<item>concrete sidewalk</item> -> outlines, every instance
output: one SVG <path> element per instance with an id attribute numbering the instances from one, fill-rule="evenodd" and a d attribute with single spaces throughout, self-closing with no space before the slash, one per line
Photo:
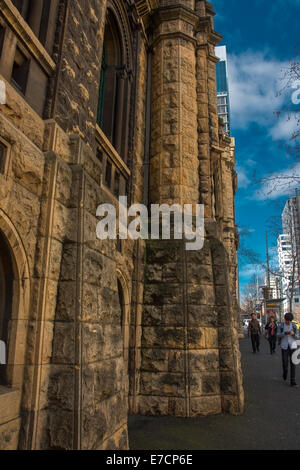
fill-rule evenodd
<path id="1" fill-rule="evenodd" d="M 130 416 L 129 423 L 130 447 L 133 450 L 254 450 L 258 449 L 269 450 L 275 449 L 284 450 L 291 450 L 300 449 L 300 389 L 294 389 L 282 380 L 281 361 L 281 352 L 279 348 L 275 356 L 270 355 L 268 342 L 262 338 L 261 353 L 252 355 L 250 340 L 241 340 L 241 346 L 244 376 L 244 383 L 246 398 L 246 409 L 243 416 L 234 416 L 226 415 L 203 418 L 187 419 L 168 417 L 157 418 L 136 416 Z M 297 367 L 297 379 L 300 386 L 300 367 Z"/>

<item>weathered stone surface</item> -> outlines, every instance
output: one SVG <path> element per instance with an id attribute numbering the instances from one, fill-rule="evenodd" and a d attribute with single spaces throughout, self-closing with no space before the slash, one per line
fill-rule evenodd
<path id="1" fill-rule="evenodd" d="M 210 397 L 204 396 L 206 397 L 192 398 L 190 403 L 191 409 L 191 416 L 193 417 L 202 416 L 206 416 L 210 415 L 219 414 L 222 412 L 222 408 L 221 397 Z"/>
<path id="2" fill-rule="evenodd" d="M 0 425 L 0 450 L 16 450 L 18 447 L 20 427 L 21 423 L 21 419 L 18 418 L 13 421 Z"/>
<path id="3" fill-rule="evenodd" d="M 189 367 L 191 371 L 211 371 L 219 369 L 219 353 L 218 349 L 214 350 L 201 350 L 189 351 L 188 355 L 189 359 Z"/>
<path id="4" fill-rule="evenodd" d="M 151 395 L 168 396 L 184 396 L 184 384 L 182 378 L 182 374 L 166 373 L 152 373 L 144 372 L 141 379 L 141 394 Z"/>
<path id="5" fill-rule="evenodd" d="M 184 342 L 184 332 L 182 328 L 174 327 L 164 327 L 166 328 L 158 327 L 144 327 L 142 333 L 142 346 L 150 348 L 154 347 L 158 347 L 175 348 L 173 347 L 183 348 Z"/>
<path id="6" fill-rule="evenodd" d="M 75 358 L 75 337 L 74 324 L 71 322 L 66 323 L 60 322 L 55 322 L 54 332 L 53 351 L 52 358 L 53 362 L 57 364 L 74 364 Z"/>
<path id="7" fill-rule="evenodd" d="M 238 413 L 243 409 L 242 377 L 238 347 L 237 268 L 237 236 L 234 211 L 235 177 L 234 144 L 222 135 L 217 116 L 213 21 L 211 7 L 205 2 L 162 0 L 153 15 L 152 36 L 146 40 L 148 17 L 141 19 L 127 1 L 87 0 L 83 2 L 68 2 L 68 13 L 64 9 L 65 2 L 60 2 L 53 56 L 57 64 L 57 73 L 49 82 L 45 110 L 46 122 L 37 115 L 22 96 L 6 80 L 7 102 L 0 109 L 0 137 L 8 147 L 5 172 L 0 175 L 0 228 L 8 242 L 16 272 L 11 326 L 15 343 L 13 357 L 8 359 L 8 376 L 21 398 L 22 409 L 9 416 L 13 394 L 6 407 L 0 406 L 0 448 L 69 449 L 128 449 L 127 421 L 128 405 L 131 412 L 151 415 L 200 416 L 223 412 Z M 102 202 L 118 206 L 115 194 L 109 189 L 103 156 L 114 161 L 112 175 L 118 167 L 123 179 L 122 195 L 126 192 L 130 203 L 204 203 L 206 243 L 201 251 L 187 251 L 182 240 L 117 241 L 96 239 L 96 209 Z M 132 67 L 124 64 L 129 78 L 125 105 L 128 112 L 128 155 L 120 154 L 96 126 L 102 54 L 108 3 L 117 15 L 127 60 L 132 55 Z M 147 109 L 148 50 L 151 40 L 152 88 Z M 147 133 L 146 110 L 151 109 L 151 135 Z M 17 39 L 8 24 L 6 32 L 15 46 Z M 40 67 L 37 60 L 31 61 L 36 70 Z M 32 68 L 30 83 L 36 83 Z"/>
<path id="8" fill-rule="evenodd" d="M 166 415 L 168 414 L 168 405 L 169 401 L 167 397 L 143 396 L 141 396 L 143 395 L 139 396 L 139 404 L 138 413 L 142 415 L 151 415 L 155 416 Z"/>

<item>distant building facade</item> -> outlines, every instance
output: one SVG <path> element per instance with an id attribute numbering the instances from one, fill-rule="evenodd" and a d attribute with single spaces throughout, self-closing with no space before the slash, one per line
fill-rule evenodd
<path id="1" fill-rule="evenodd" d="M 300 197 L 297 195 L 287 201 L 282 214 L 282 220 L 283 234 L 278 237 L 278 254 L 279 266 L 281 274 L 281 280 L 282 292 L 284 299 L 283 303 L 285 312 L 292 310 L 295 313 L 300 314 L 300 273 L 299 269 L 300 263 Z M 289 297 L 293 297 L 293 304 L 290 303 Z M 290 294 L 293 289 L 293 295 Z"/>
<path id="2" fill-rule="evenodd" d="M 219 116 L 223 121 L 227 135 L 231 135 L 230 103 L 229 80 L 228 72 L 227 57 L 227 53 L 226 46 L 219 46 L 215 48 L 216 56 L 220 59 L 216 66 L 217 85 L 218 113 Z"/>
<path id="3" fill-rule="evenodd" d="M 272 299 L 280 299 L 281 297 L 281 277 L 279 276 L 273 275 L 271 273 L 269 279 Z M 266 277 L 265 284 L 266 285 L 268 284 L 268 280 Z"/>

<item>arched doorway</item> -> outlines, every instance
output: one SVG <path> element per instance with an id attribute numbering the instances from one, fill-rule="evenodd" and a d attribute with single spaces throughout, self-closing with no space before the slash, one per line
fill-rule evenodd
<path id="1" fill-rule="evenodd" d="M 9 248 L 6 239 L 0 231 L 0 341 L 4 342 L 6 351 L 6 356 L 9 349 L 9 345 L 10 333 L 9 335 L 12 310 L 13 284 L 14 277 L 12 260 Z M 1 363 L 0 368 L 0 385 L 8 385 L 7 366 Z M 7 356 L 6 361 L 7 363 Z"/>

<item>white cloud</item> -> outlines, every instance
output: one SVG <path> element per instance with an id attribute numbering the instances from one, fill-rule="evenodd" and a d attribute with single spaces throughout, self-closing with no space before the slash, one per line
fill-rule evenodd
<path id="1" fill-rule="evenodd" d="M 298 129 L 299 131 L 299 126 L 297 122 L 297 119 L 294 114 L 293 116 L 289 117 L 287 116 L 283 116 L 279 118 L 274 126 L 270 129 L 270 133 L 271 137 L 275 140 L 290 140 L 292 136 L 297 130 Z"/>
<path id="2" fill-rule="evenodd" d="M 242 189 L 244 189 L 248 188 L 251 182 L 247 175 L 247 170 L 244 168 L 238 165 L 236 165 L 236 169 L 238 176 L 238 187 Z"/>
<path id="3" fill-rule="evenodd" d="M 249 125 L 254 122 L 266 127 L 272 127 L 276 125 L 277 118 L 275 112 L 281 109 L 285 99 L 284 95 L 276 96 L 283 84 L 279 82 L 282 76 L 282 70 L 289 64 L 275 60 L 268 59 L 265 54 L 248 51 L 239 55 L 229 55 L 229 73 L 231 104 L 231 111 L 234 128 L 247 129 Z"/>

